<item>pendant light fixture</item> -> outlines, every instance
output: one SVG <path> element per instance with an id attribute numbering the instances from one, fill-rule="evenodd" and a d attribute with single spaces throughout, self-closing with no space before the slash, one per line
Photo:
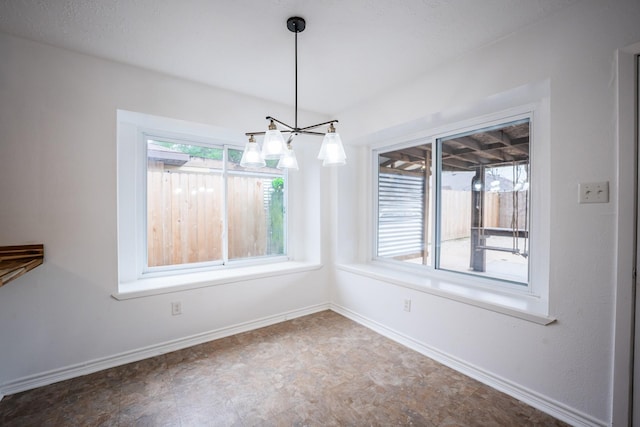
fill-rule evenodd
<path id="1" fill-rule="evenodd" d="M 298 111 L 297 34 L 305 30 L 306 22 L 302 17 L 292 17 L 287 20 L 287 28 L 295 35 L 295 120 L 292 126 L 270 116 L 265 117 L 269 122 L 268 130 L 264 132 L 247 132 L 250 141 L 246 144 L 240 164 L 244 167 L 256 168 L 265 166 L 265 160 L 279 159 L 277 168 L 298 170 L 298 164 L 291 143 L 295 136 L 300 134 L 324 136 L 318 159 L 323 161 L 323 166 L 342 165 L 346 164 L 346 156 L 341 139 L 334 126 L 338 119 L 303 127 L 298 127 Z M 260 149 L 253 136 L 264 135 L 262 149 Z M 328 125 L 327 133 L 316 131 L 317 128 Z M 288 134 L 286 144 L 283 134 Z"/>

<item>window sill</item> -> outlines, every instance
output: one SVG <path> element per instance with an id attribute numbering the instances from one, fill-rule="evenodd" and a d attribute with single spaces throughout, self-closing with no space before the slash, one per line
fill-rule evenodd
<path id="1" fill-rule="evenodd" d="M 441 279 L 373 264 L 339 264 L 336 269 L 387 282 L 397 285 L 467 304 L 542 325 L 549 325 L 557 320 L 541 312 L 541 303 L 540 298 L 530 295 L 505 293 L 479 288 L 466 286 L 453 281 Z"/>
<path id="2" fill-rule="evenodd" d="M 300 262 L 289 261 L 281 263 L 277 263 L 238 268 L 219 269 L 214 271 L 180 274 L 149 278 L 144 278 L 133 281 L 120 283 L 117 291 L 111 296 L 118 300 L 124 300 L 163 294 L 183 291 L 243 281 L 296 273 L 321 269 L 322 264 L 309 262 Z"/>

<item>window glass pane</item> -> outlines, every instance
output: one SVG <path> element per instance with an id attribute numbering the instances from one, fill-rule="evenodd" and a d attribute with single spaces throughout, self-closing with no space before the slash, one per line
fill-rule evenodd
<path id="1" fill-rule="evenodd" d="M 378 213 L 377 256 L 410 263 L 423 264 L 431 264 L 432 214 L 431 144 L 420 145 L 396 150 L 378 155 Z"/>
<path id="2" fill-rule="evenodd" d="M 198 146 L 151 139 L 147 139 L 147 265 L 151 267 L 217 261 L 223 258 L 222 235 L 224 215 L 222 165 L 223 149 Z"/>
<path id="3" fill-rule="evenodd" d="M 440 168 L 440 231 L 438 268 L 481 275 L 526 284 L 528 280 L 529 192 L 529 120 L 525 120 L 449 137 L 439 140 L 441 151 Z"/>
<path id="4" fill-rule="evenodd" d="M 267 159 L 265 160 L 266 166 L 262 168 L 245 168 L 239 165 L 242 157 L 243 150 L 230 148 L 228 151 L 228 161 L 229 159 L 228 168 L 231 171 L 252 171 L 262 173 L 277 174 L 282 175 L 282 170 L 277 169 L 277 165 L 280 159 L 271 160 Z"/>
<path id="5" fill-rule="evenodd" d="M 258 169 L 252 169 L 242 168 L 239 164 L 242 154 L 242 150 L 228 149 L 230 175 L 227 182 L 228 212 L 228 237 L 229 259 L 233 260 L 237 259 L 279 255 L 284 255 L 286 251 L 285 239 L 286 233 L 285 184 L 284 172 L 276 168 L 278 160 L 268 161 L 266 167 Z"/>

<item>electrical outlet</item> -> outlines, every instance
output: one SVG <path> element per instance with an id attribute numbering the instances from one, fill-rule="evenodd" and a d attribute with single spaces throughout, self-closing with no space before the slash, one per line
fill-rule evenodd
<path id="1" fill-rule="evenodd" d="M 411 300 L 409 299 L 405 299 L 404 302 L 404 311 L 406 312 L 410 312 L 411 310 Z"/>
<path id="2" fill-rule="evenodd" d="M 181 302 L 172 302 L 171 305 L 171 314 L 175 316 L 177 315 L 181 315 L 182 313 L 182 309 Z"/>
<path id="3" fill-rule="evenodd" d="M 600 182 L 598 183 L 579 183 L 579 203 L 609 203 L 609 182 Z"/>

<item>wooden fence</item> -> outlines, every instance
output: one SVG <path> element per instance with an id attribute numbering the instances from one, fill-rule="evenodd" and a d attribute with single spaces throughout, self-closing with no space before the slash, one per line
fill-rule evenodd
<path id="1" fill-rule="evenodd" d="M 470 237 L 471 214 L 472 210 L 470 191 L 442 190 L 442 237 L 443 241 Z M 486 192 L 484 203 L 484 226 L 488 228 L 512 228 L 512 214 L 514 206 L 513 194 L 509 192 Z M 522 191 L 517 194 L 518 225 L 519 229 L 525 229 L 527 210 L 526 192 Z"/>
<path id="2" fill-rule="evenodd" d="M 217 175 L 198 173 L 168 172 L 161 169 L 155 170 L 148 170 L 147 222 L 148 266 L 157 266 L 218 260 L 222 260 L 223 204 L 223 181 L 221 176 Z M 267 211 L 265 201 L 265 182 L 269 183 L 270 179 L 247 176 L 228 176 L 228 241 L 229 259 L 266 255 L 267 248 Z"/>
<path id="3" fill-rule="evenodd" d="M 469 191 L 443 190 L 441 195 L 442 213 L 441 236 L 444 241 L 470 237 L 471 215 L 472 210 L 471 203 L 471 195 Z M 485 193 L 484 217 L 485 227 L 501 227 L 500 222 L 500 193 Z"/>
<path id="4" fill-rule="evenodd" d="M 162 168 L 150 168 L 148 172 L 147 226 L 148 262 L 149 267 L 222 260 L 223 206 L 223 181 L 220 175 L 187 172 L 167 171 Z M 267 255 L 269 251 L 268 198 L 271 179 L 251 176 L 228 176 L 228 243 L 229 259 L 243 258 Z M 442 241 L 470 237 L 471 211 L 471 197 L 468 191 L 443 190 L 442 195 Z M 489 193 L 485 194 L 484 227 L 511 228 L 512 193 Z M 524 228 L 526 211 L 525 206 L 525 192 L 518 194 L 520 228 Z"/>

